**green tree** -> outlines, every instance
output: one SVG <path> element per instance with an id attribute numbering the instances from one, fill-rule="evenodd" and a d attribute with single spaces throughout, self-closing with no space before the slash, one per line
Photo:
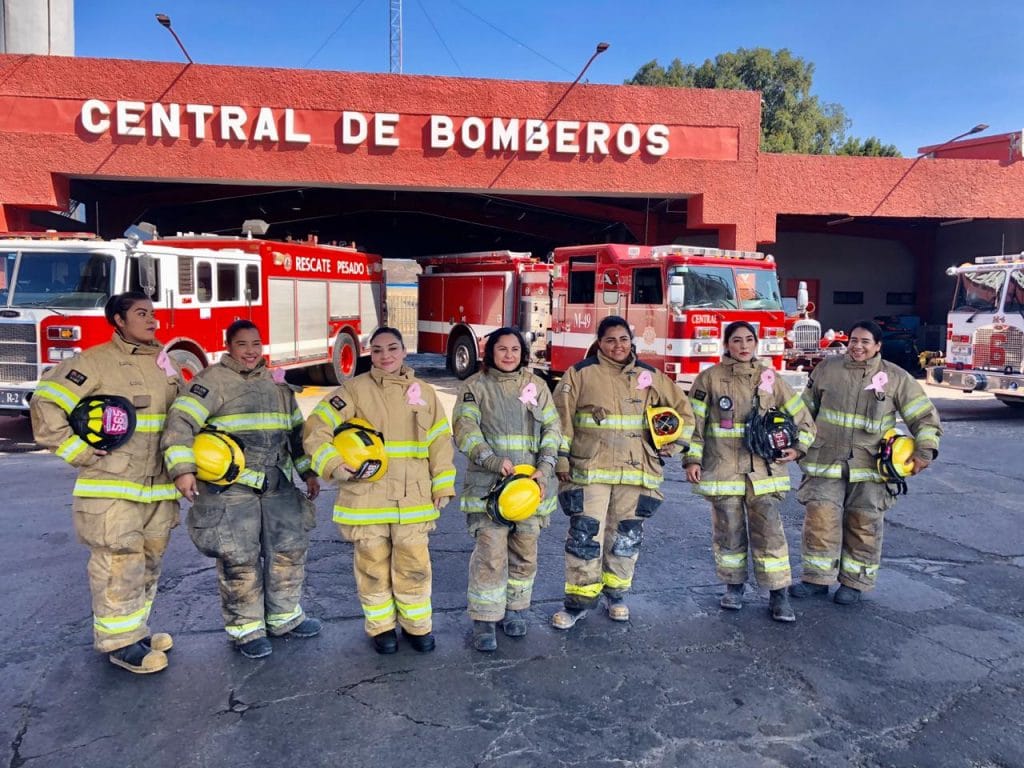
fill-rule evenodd
<path id="1" fill-rule="evenodd" d="M 734 52 L 719 54 L 714 61 L 709 59 L 699 66 L 683 63 L 676 57 L 666 69 L 654 59 L 642 66 L 626 84 L 675 87 L 710 88 L 760 91 L 762 99 L 761 150 L 769 152 L 890 156 L 900 156 L 894 145 L 884 145 L 875 136 L 863 141 L 846 135 L 850 122 L 841 105 L 822 102 L 811 93 L 814 65 L 784 49 L 775 52 L 765 48 L 741 49 Z"/>

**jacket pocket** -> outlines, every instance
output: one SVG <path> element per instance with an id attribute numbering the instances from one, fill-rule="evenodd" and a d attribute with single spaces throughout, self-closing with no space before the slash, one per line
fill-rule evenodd
<path id="1" fill-rule="evenodd" d="M 228 533 L 226 525 L 221 524 L 225 522 L 226 504 L 221 496 L 213 496 L 201 501 L 197 501 L 189 510 L 187 517 L 187 525 L 190 537 L 198 550 L 206 556 L 217 558 L 224 554 L 225 550 L 230 548 L 230 542 L 225 542 L 221 528 L 225 529 L 223 533 Z"/>
<path id="2" fill-rule="evenodd" d="M 116 450 L 106 455 L 99 457 L 96 462 L 89 465 L 90 469 L 97 470 L 106 473 L 116 475 L 122 475 L 127 471 L 131 463 L 132 455 L 128 452 Z"/>

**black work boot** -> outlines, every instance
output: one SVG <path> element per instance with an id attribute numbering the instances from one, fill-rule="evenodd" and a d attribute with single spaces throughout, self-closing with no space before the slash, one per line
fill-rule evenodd
<path id="1" fill-rule="evenodd" d="M 492 652 L 497 649 L 496 632 L 496 626 L 495 622 L 480 621 L 474 620 L 473 625 L 473 646 L 477 651 L 484 652 Z"/>
<path id="2" fill-rule="evenodd" d="M 392 629 L 379 634 L 372 636 L 371 640 L 375 651 L 379 654 L 385 655 L 397 653 L 398 647 L 398 640 L 396 631 Z"/>
<path id="3" fill-rule="evenodd" d="M 526 612 L 522 610 L 508 610 L 505 616 L 501 623 L 502 629 L 505 635 L 509 637 L 524 637 L 527 633 L 527 629 Z"/>
<path id="4" fill-rule="evenodd" d="M 285 633 L 285 637 L 311 638 L 316 636 L 322 631 L 322 622 L 318 619 L 310 617 L 306 617 L 302 622 L 292 629 Z"/>
<path id="5" fill-rule="evenodd" d="M 403 629 L 403 633 L 406 638 L 413 649 L 420 653 L 427 653 L 432 652 L 435 648 L 435 640 L 431 632 L 422 635 L 412 634 L 408 631 Z"/>
<path id="6" fill-rule="evenodd" d="M 745 588 L 745 584 L 728 584 L 726 592 L 722 596 L 720 600 L 720 607 L 729 610 L 740 610 L 743 606 L 742 598 Z"/>
<path id="7" fill-rule="evenodd" d="M 821 585 L 802 581 L 790 586 L 788 591 L 790 596 L 799 599 L 818 596 L 827 596 L 829 589 L 828 585 Z"/>
<path id="8" fill-rule="evenodd" d="M 834 595 L 834 602 L 841 605 L 851 605 L 860 601 L 862 594 L 860 590 L 845 585 L 841 585 Z"/>
<path id="9" fill-rule="evenodd" d="M 273 649 L 270 640 L 266 637 L 260 637 L 238 645 L 237 648 L 240 653 L 247 658 L 252 659 L 256 659 L 263 658 L 270 655 Z"/>
<path id="10" fill-rule="evenodd" d="M 772 619 L 781 622 L 794 622 L 796 619 L 795 614 L 790 604 L 785 588 L 770 591 L 769 612 Z"/>

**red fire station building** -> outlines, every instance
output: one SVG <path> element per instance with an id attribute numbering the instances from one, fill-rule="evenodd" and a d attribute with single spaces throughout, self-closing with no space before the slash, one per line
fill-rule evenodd
<path id="1" fill-rule="evenodd" d="M 248 68 L 37 56 L 0 56 L 0 230 L 85 229 L 114 238 L 133 222 L 150 221 L 163 231 L 186 230 L 237 233 L 245 217 L 268 220 L 272 235 L 354 242 L 389 258 L 496 248 L 539 251 L 561 245 L 592 242 L 685 243 L 774 253 L 785 293 L 793 294 L 796 280 L 807 280 L 826 327 L 878 314 L 915 315 L 925 323 L 943 324 L 952 286 L 943 269 L 981 255 L 1024 251 L 1024 174 L 1019 133 L 923 147 L 921 157 L 901 159 L 767 154 L 758 150 L 760 103 L 757 93 Z"/>

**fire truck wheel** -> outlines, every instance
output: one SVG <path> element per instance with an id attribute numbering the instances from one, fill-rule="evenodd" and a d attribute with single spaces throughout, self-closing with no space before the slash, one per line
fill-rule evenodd
<path id="1" fill-rule="evenodd" d="M 477 350 L 472 338 L 466 334 L 457 338 L 451 347 L 449 359 L 449 367 L 452 373 L 460 380 L 464 380 L 475 372 L 477 368 Z"/>
<path id="2" fill-rule="evenodd" d="M 343 381 L 350 378 L 355 374 L 359 357 L 359 349 L 353 337 L 346 333 L 340 333 L 337 338 L 334 347 L 331 364 L 324 367 L 324 371 L 329 384 L 338 385 Z"/>
<path id="3" fill-rule="evenodd" d="M 170 351 L 169 356 L 178 364 L 181 369 L 183 378 L 186 382 L 191 380 L 205 367 L 199 357 L 187 350 L 179 348 Z"/>

